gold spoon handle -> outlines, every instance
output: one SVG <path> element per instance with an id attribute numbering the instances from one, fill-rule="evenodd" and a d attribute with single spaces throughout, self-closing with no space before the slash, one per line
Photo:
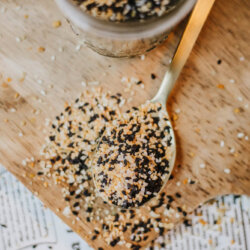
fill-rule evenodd
<path id="1" fill-rule="evenodd" d="M 164 107 L 168 97 L 176 81 L 179 76 L 182 69 L 188 58 L 202 28 L 215 1 L 216 0 L 198 0 L 193 10 L 190 18 L 183 34 L 180 42 L 178 46 L 169 69 L 166 73 L 159 89 L 156 95 L 151 101 L 154 102 L 160 102 Z"/>

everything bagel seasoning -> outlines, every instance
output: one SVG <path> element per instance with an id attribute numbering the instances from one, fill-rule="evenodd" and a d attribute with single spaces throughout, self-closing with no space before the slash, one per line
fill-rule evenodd
<path id="1" fill-rule="evenodd" d="M 154 17 L 159 17 L 172 10 L 176 6 L 177 0 L 117 0 L 75 0 L 82 10 L 95 17 L 105 20 L 120 22 L 135 20 L 140 20 L 140 21 Z"/>
<path id="2" fill-rule="evenodd" d="M 101 198 L 94 185 L 92 175 L 92 158 L 103 132 L 106 127 L 111 127 L 112 120 L 121 118 L 120 108 L 125 103 L 125 99 L 118 93 L 114 95 L 109 93 L 106 93 L 95 87 L 90 91 L 85 91 L 71 104 L 66 103 L 64 109 L 52 122 L 48 123 L 49 127 L 49 134 L 41 151 L 41 159 L 37 161 L 40 165 L 40 169 L 37 173 L 37 178 L 43 182 L 47 178 L 52 179 L 57 186 L 62 190 L 62 197 L 65 203 L 62 213 L 64 216 L 72 218 L 72 224 L 76 224 L 78 220 L 82 220 L 91 227 L 90 236 L 91 241 L 96 241 L 101 238 L 111 247 L 119 245 L 131 249 L 139 249 L 143 246 L 148 245 L 152 246 L 156 244 L 153 238 L 158 235 L 162 236 L 165 232 L 173 227 L 173 218 L 177 219 L 181 216 L 186 216 L 187 214 L 184 209 L 175 209 L 172 205 L 174 202 L 174 196 L 168 195 L 163 192 L 159 193 L 156 198 L 142 207 L 135 209 L 124 209 L 112 205 Z M 126 115 L 131 115 L 134 111 L 139 112 L 138 110 L 133 110 Z M 45 181 L 47 188 L 51 186 Z M 98 246 L 103 248 L 103 244 Z"/>
<path id="3" fill-rule="evenodd" d="M 170 173 L 169 168 L 169 161 L 173 155 L 172 140 L 170 133 L 170 128 L 167 115 L 160 103 L 152 103 L 148 102 L 138 108 L 134 107 L 119 118 L 112 121 L 112 126 L 106 126 L 106 129 L 97 149 L 92 166 L 96 187 L 101 195 L 106 201 L 124 208 L 141 206 L 157 194 L 163 185 L 165 176 Z"/>

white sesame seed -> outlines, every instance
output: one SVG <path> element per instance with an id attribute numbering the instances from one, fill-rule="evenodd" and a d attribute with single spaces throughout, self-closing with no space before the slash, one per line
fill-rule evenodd
<path id="1" fill-rule="evenodd" d="M 41 112 L 38 108 L 34 113 L 35 115 L 39 115 Z"/>
<path id="2" fill-rule="evenodd" d="M 213 68 L 211 71 L 211 75 L 215 76 L 216 74 L 216 72 Z"/>
<path id="3" fill-rule="evenodd" d="M 13 113 L 17 111 L 15 108 L 10 108 L 9 111 Z"/>
<path id="4" fill-rule="evenodd" d="M 98 86 L 100 84 L 99 81 L 91 81 L 93 82 L 89 82 L 88 85 L 93 86 Z"/>
<path id="5" fill-rule="evenodd" d="M 18 134 L 19 137 L 22 137 L 23 135 L 22 131 L 21 133 L 20 131 Z"/>
<path id="6" fill-rule="evenodd" d="M 243 100 L 244 99 L 240 96 L 236 99 L 238 99 L 238 101 L 242 102 Z"/>
<path id="7" fill-rule="evenodd" d="M 231 152 L 233 154 L 235 151 L 236 150 L 232 147 L 230 150 L 230 154 Z"/>
<path id="8" fill-rule="evenodd" d="M 143 90 L 145 87 L 145 86 L 146 85 L 142 84 L 140 85 Z"/>
<path id="9" fill-rule="evenodd" d="M 128 98 L 127 102 L 129 103 L 134 99 L 131 97 L 129 98 Z"/>
<path id="10" fill-rule="evenodd" d="M 63 50 L 63 47 L 59 47 L 58 50 L 59 52 L 63 52 L 64 48 Z"/>
<path id="11" fill-rule="evenodd" d="M 52 55 L 51 57 L 51 61 L 55 61 L 56 58 L 55 55 Z"/>
<path id="12" fill-rule="evenodd" d="M 66 207 L 65 207 L 63 211 L 63 215 L 68 216 L 70 215 L 70 207 L 68 206 Z"/>
<path id="13" fill-rule="evenodd" d="M 181 182 L 179 181 L 175 184 L 178 186 L 182 185 L 181 184 Z"/>
<path id="14" fill-rule="evenodd" d="M 224 168 L 224 172 L 227 174 L 230 174 L 231 170 L 227 168 L 225 170 Z"/>
<path id="15" fill-rule="evenodd" d="M 240 61 L 244 61 L 245 59 L 244 55 L 243 57 L 242 55 L 239 59 Z"/>
<path id="16" fill-rule="evenodd" d="M 39 79 L 37 79 L 37 83 L 41 85 L 42 83 L 43 85 L 43 80 Z"/>
<path id="17" fill-rule="evenodd" d="M 235 83 L 235 80 L 234 79 L 230 79 L 229 82 L 233 84 Z"/>
<path id="18" fill-rule="evenodd" d="M 17 43 L 21 42 L 21 38 L 20 37 L 16 37 L 16 42 L 19 42 Z"/>
<path id="19" fill-rule="evenodd" d="M 135 77 L 131 77 L 131 82 L 134 83 L 140 82 L 139 81 L 139 79 Z"/>
<path id="20" fill-rule="evenodd" d="M 244 106 L 247 110 L 249 106 L 250 105 L 246 104 Z"/>
<path id="21" fill-rule="evenodd" d="M 243 138 L 244 137 L 244 133 L 240 132 L 242 133 L 238 133 L 237 136 L 239 139 Z"/>
<path id="22" fill-rule="evenodd" d="M 84 88 L 85 87 L 87 86 L 86 82 L 82 81 L 81 84 Z"/>
<path id="23" fill-rule="evenodd" d="M 121 101 L 119 105 L 119 107 L 122 107 L 125 103 L 125 99 L 121 100 Z"/>
<path id="24" fill-rule="evenodd" d="M 81 44 L 78 44 L 75 48 L 76 51 L 80 51 L 81 47 Z"/>
<path id="25" fill-rule="evenodd" d="M 123 76 L 121 79 L 122 84 L 123 83 L 128 82 L 128 78 Z"/>
<path id="26" fill-rule="evenodd" d="M 1 13 L 5 13 L 6 11 L 6 7 L 2 7 L 1 9 Z"/>
<path id="27" fill-rule="evenodd" d="M 180 214 L 178 213 L 176 213 L 175 216 L 177 219 L 180 218 Z"/>
<path id="28" fill-rule="evenodd" d="M 40 92 L 43 96 L 47 96 L 45 95 L 47 94 L 45 90 L 41 90 Z"/>
<path id="29" fill-rule="evenodd" d="M 178 108 L 176 110 L 175 108 L 175 113 L 178 114 L 182 111 Z"/>
<path id="30" fill-rule="evenodd" d="M 248 136 L 245 136 L 245 140 L 248 141 L 249 140 Z"/>
<path id="31" fill-rule="evenodd" d="M 140 56 L 141 60 L 145 60 L 145 55 L 142 55 Z"/>
<path id="32" fill-rule="evenodd" d="M 200 166 L 200 168 L 205 168 L 206 167 L 205 163 L 201 163 Z"/>
<path id="33" fill-rule="evenodd" d="M 47 118 L 45 120 L 45 126 L 49 126 L 50 124 L 50 120 L 51 119 Z"/>
<path id="34" fill-rule="evenodd" d="M 223 140 L 221 141 L 220 142 L 220 147 L 224 147 L 225 144 Z"/>

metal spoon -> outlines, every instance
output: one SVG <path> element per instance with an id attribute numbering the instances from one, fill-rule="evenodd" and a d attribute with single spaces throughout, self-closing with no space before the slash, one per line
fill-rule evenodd
<path id="1" fill-rule="evenodd" d="M 186 62 L 191 51 L 205 22 L 208 15 L 213 5 L 214 0 L 198 0 L 192 13 L 177 49 L 170 65 L 169 69 L 166 73 L 163 80 L 161 85 L 156 95 L 150 102 L 155 103 L 160 103 L 164 109 L 168 117 L 169 117 L 168 113 L 166 109 L 166 103 L 169 95 L 174 86 L 175 83 L 180 74 L 183 67 Z M 164 187 L 168 180 L 174 166 L 176 155 L 176 144 L 175 140 L 174 131 L 170 121 L 165 121 L 170 128 L 170 134 L 172 138 L 172 155 L 169 161 L 169 174 L 164 176 L 163 184 L 161 189 Z M 94 177 L 95 186 L 96 185 L 96 181 Z M 106 200 L 107 200 L 107 197 L 102 197 Z"/>

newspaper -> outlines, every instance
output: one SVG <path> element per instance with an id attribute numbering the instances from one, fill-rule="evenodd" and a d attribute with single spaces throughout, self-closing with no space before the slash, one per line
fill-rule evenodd
<path id="1" fill-rule="evenodd" d="M 57 250 L 86 250 L 91 249 L 84 240 L 76 234 L 48 209 L 44 208 L 41 202 L 11 174 L 4 170 L 0 165 L 0 250 L 32 250 L 30 249 L 46 250 L 50 249 Z M 192 226 L 188 227 L 181 225 L 178 226 L 163 237 L 158 237 L 157 242 L 161 245 L 161 249 L 174 250 L 201 250 L 206 249 L 231 250 L 246 250 L 250 249 L 250 198 L 245 196 L 235 196 L 231 195 L 217 198 L 212 204 L 207 204 L 196 210 L 192 218 Z"/>

